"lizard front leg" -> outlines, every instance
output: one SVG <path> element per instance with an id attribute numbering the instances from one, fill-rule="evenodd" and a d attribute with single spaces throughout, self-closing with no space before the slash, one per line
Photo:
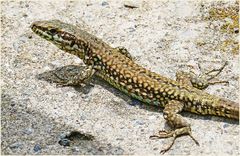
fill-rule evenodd
<path id="1" fill-rule="evenodd" d="M 131 55 L 125 47 L 120 46 L 113 49 L 120 53 L 124 55 L 130 59 L 133 60 L 132 56 Z"/>
<path id="2" fill-rule="evenodd" d="M 63 81 L 59 81 L 58 80 L 57 85 L 62 86 L 75 86 L 80 85 L 80 86 L 87 82 L 94 74 L 96 72 L 93 68 L 92 66 L 88 66 L 84 67 L 80 66 L 81 70 L 76 73 L 73 74 L 73 71 L 72 73 L 68 72 L 64 72 L 64 74 L 60 76 L 55 73 L 55 76 L 59 79 Z"/>
<path id="3" fill-rule="evenodd" d="M 171 142 L 165 149 L 161 150 L 161 152 L 159 153 L 163 154 L 169 150 L 173 145 L 177 137 L 183 135 L 189 135 L 194 141 L 197 145 L 199 145 L 198 141 L 192 136 L 190 125 L 180 114 L 177 113 L 181 112 L 184 106 L 183 103 L 180 102 L 175 100 L 171 100 L 165 107 L 163 111 L 163 114 L 164 118 L 167 122 L 172 129 L 173 127 L 173 130 L 168 131 L 164 130 L 158 131 L 160 132 L 156 135 L 153 135 L 149 137 L 152 138 L 157 138 L 161 139 L 164 138 L 168 138 L 172 137 L 172 141 Z"/>

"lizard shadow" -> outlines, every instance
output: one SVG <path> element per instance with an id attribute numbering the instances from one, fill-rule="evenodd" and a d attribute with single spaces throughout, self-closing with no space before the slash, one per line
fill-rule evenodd
<path id="1" fill-rule="evenodd" d="M 25 100 L 16 101 L 13 95 L 6 93 L 2 93 L 1 96 L 2 104 L 1 108 L 2 114 L 1 118 L 2 126 L 1 136 L 2 142 L 1 146 L 2 148 L 1 153 L 8 154 L 21 155 L 26 154 L 35 155 L 33 154 L 42 155 L 48 155 L 46 154 L 55 155 L 65 154 L 68 155 L 114 155 L 121 154 L 121 155 L 125 153 L 124 149 L 119 146 L 116 146 L 110 143 L 103 143 L 96 138 L 96 136 L 92 135 L 90 131 L 86 132 L 82 131 L 81 127 L 79 122 L 76 122 L 76 126 L 72 126 L 72 125 L 65 122 L 60 117 L 52 117 L 41 111 L 33 107 L 29 107 L 27 106 L 30 101 L 25 99 Z M 20 147 L 14 147 L 12 145 L 16 140 Z M 40 147 L 33 150 L 31 146 L 34 144 Z M 18 148 L 17 152 L 16 148 Z"/>
<path id="2" fill-rule="evenodd" d="M 159 110 L 162 111 L 163 109 L 156 106 L 148 105 L 142 103 L 141 101 L 134 99 L 123 93 L 109 84 L 105 81 L 98 77 L 94 75 L 87 83 L 81 86 L 71 86 L 69 87 L 73 87 L 76 91 L 81 92 L 84 94 L 88 94 L 96 84 L 102 87 L 112 93 L 116 96 L 121 98 L 124 101 L 128 103 L 132 106 L 135 106 L 152 111 L 158 112 Z M 84 67 L 83 66 L 71 65 L 66 65 L 68 66 L 57 67 L 56 69 L 48 71 L 42 73 L 37 75 L 36 77 L 38 80 L 42 80 L 46 81 L 50 83 L 54 83 L 58 85 L 59 84 L 63 83 L 63 84 L 69 81 L 69 77 L 71 77 L 75 75 L 81 71 Z M 62 87 L 61 85 L 58 87 Z"/>
<path id="3" fill-rule="evenodd" d="M 96 76 L 93 76 L 93 78 L 89 80 L 89 82 L 82 86 L 72 86 L 76 91 L 81 92 L 84 94 L 88 94 L 95 85 L 99 85 L 103 87 L 105 89 L 112 93 L 116 96 L 121 98 L 123 100 L 130 105 L 135 107 L 139 107 L 140 109 L 144 109 L 149 111 L 162 113 L 163 112 L 163 108 L 159 108 L 158 106 L 151 105 L 147 105 L 136 99 L 132 98 L 113 87 L 105 81 L 100 78 Z M 83 71 L 84 66 L 70 65 L 65 66 L 59 67 L 54 70 L 47 71 L 37 75 L 37 79 L 47 81 L 51 83 L 64 83 L 68 82 L 68 78 L 75 75 L 81 71 L 82 69 Z M 239 121 L 229 119 L 215 116 L 207 115 L 204 116 L 187 112 L 185 112 L 180 114 L 184 117 L 189 117 L 193 119 L 199 120 L 209 120 L 219 122 L 225 122 L 231 124 L 239 124 Z"/>

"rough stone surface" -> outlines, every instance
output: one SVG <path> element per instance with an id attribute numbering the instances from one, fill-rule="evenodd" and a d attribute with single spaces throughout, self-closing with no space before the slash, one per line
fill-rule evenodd
<path id="1" fill-rule="evenodd" d="M 134 8 L 124 7 L 124 3 L 116 1 L 51 1 L 1 1 L 1 127 L 1 154 L 136 154 L 140 155 L 149 154 L 159 154 L 160 150 L 169 143 L 171 139 L 159 140 L 150 140 L 149 136 L 166 127 L 162 114 L 162 109 L 151 107 L 135 101 L 98 79 L 94 79 L 91 89 L 83 90 L 78 87 L 58 87 L 53 83 L 37 79 L 38 76 L 44 72 L 68 65 L 78 65 L 83 63 L 79 59 L 61 51 L 51 44 L 32 33 L 29 27 L 32 22 L 40 20 L 58 19 L 78 26 L 99 37 L 114 47 L 119 46 L 125 46 L 138 63 L 151 70 L 173 79 L 177 70 L 189 70 L 191 65 L 197 70 L 197 63 L 201 64 L 203 69 L 209 69 L 220 67 L 226 59 L 230 63 L 226 68 L 217 78 L 229 81 L 229 85 L 217 85 L 211 86 L 205 91 L 238 102 L 239 54 L 232 51 L 239 34 L 238 28 L 234 28 L 234 33 L 219 31 L 224 22 L 234 23 L 229 17 L 227 21 L 210 19 L 203 17 L 208 15 L 210 9 L 218 6 L 227 8 L 238 4 L 233 1 L 216 2 L 212 1 L 134 1 L 138 7 Z M 193 133 L 200 143 L 198 148 L 189 137 L 178 138 L 172 148 L 167 154 L 185 155 L 189 154 L 196 155 L 218 154 L 239 155 L 239 123 L 222 118 L 214 117 L 205 117 L 189 113 L 182 113 L 191 124 Z M 70 146 L 63 147 L 59 143 L 59 135 L 69 131 L 78 131 L 85 136 L 92 135 L 93 139 L 78 138 L 76 142 L 70 140 Z M 223 43 L 234 43 L 221 50 Z"/>

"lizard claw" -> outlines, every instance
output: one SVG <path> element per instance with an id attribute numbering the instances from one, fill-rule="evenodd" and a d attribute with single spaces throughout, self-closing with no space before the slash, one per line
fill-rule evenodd
<path id="1" fill-rule="evenodd" d="M 182 135 L 189 135 L 194 142 L 199 146 L 199 143 L 192 135 L 190 127 L 184 127 L 174 130 L 170 131 L 164 130 L 160 130 L 158 133 L 158 134 L 150 136 L 150 138 L 156 138 L 160 139 L 167 138 L 172 138 L 172 140 L 168 146 L 159 152 L 161 153 L 159 154 L 163 154 L 169 150 L 170 150 L 174 143 L 177 137 L 181 136 Z"/>
<path id="2" fill-rule="evenodd" d="M 161 155 L 165 154 L 168 150 L 169 149 L 164 149 L 160 151 L 160 154 L 163 154 Z"/>
<path id="3" fill-rule="evenodd" d="M 83 87 L 87 84 L 82 83 L 74 84 L 76 83 L 66 82 L 68 83 L 59 82 L 57 83 L 56 84 L 57 87 L 61 87 L 74 86 L 78 86 Z"/>
<path id="4" fill-rule="evenodd" d="M 172 137 L 174 133 L 174 131 L 161 130 L 157 133 L 159 134 L 153 135 L 151 135 L 150 138 L 158 138 L 159 139 Z"/>
<path id="5" fill-rule="evenodd" d="M 65 87 L 69 86 L 69 84 L 61 82 L 57 82 L 56 85 L 56 87 L 59 87 L 57 88 L 61 87 Z"/>

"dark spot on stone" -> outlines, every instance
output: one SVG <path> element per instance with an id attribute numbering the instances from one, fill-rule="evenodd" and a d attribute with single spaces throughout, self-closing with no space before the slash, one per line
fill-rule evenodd
<path id="1" fill-rule="evenodd" d="M 70 146 L 70 140 L 65 138 L 65 139 L 58 140 L 60 141 L 58 143 L 62 146 Z"/>
<path id="2" fill-rule="evenodd" d="M 78 139 L 81 140 L 93 140 L 94 137 L 92 135 L 84 134 L 81 133 L 77 131 L 74 131 L 70 132 L 70 134 L 66 136 L 67 139 L 72 140 Z"/>
<path id="3" fill-rule="evenodd" d="M 121 155 L 125 152 L 124 151 L 121 147 L 111 147 L 110 151 L 105 154 L 110 155 Z"/>
<path id="4" fill-rule="evenodd" d="M 23 16 L 24 17 L 26 18 L 28 15 L 24 13 Z"/>
<path id="5" fill-rule="evenodd" d="M 156 150 L 155 151 L 159 149 L 156 147 L 152 150 Z"/>
<path id="6" fill-rule="evenodd" d="M 23 132 L 28 135 L 32 134 L 33 133 L 33 129 L 32 128 L 28 128 L 23 131 Z"/>
<path id="7" fill-rule="evenodd" d="M 63 146 L 70 146 L 70 144 L 74 144 L 73 145 L 80 142 L 85 141 L 92 141 L 94 138 L 95 137 L 89 134 L 85 134 L 77 131 L 70 131 L 72 132 L 68 132 L 60 134 L 60 139 L 58 143 Z"/>
<path id="8" fill-rule="evenodd" d="M 225 128 L 229 127 L 229 124 L 227 123 L 226 122 L 223 126 L 223 128 Z"/>
<path id="9" fill-rule="evenodd" d="M 86 4 L 86 6 L 90 6 L 94 4 L 91 3 L 87 3 L 89 4 Z"/>
<path id="10" fill-rule="evenodd" d="M 101 5 L 104 6 L 105 6 L 109 5 L 109 3 L 105 1 L 103 1 Z"/>
<path id="11" fill-rule="evenodd" d="M 16 142 L 8 146 L 12 149 L 21 148 L 22 147 L 22 143 L 18 142 Z"/>
<path id="12" fill-rule="evenodd" d="M 36 144 L 33 149 L 35 153 L 36 152 L 42 151 L 41 150 L 41 146 L 38 144 Z"/>
<path id="13" fill-rule="evenodd" d="M 60 134 L 59 138 L 61 139 L 65 139 L 66 138 L 66 134 L 62 133 L 63 134 Z"/>
<path id="14" fill-rule="evenodd" d="M 136 29 L 133 27 L 129 27 L 128 30 L 130 32 L 134 32 Z"/>
<path id="15" fill-rule="evenodd" d="M 116 140 L 123 141 L 125 139 L 123 138 L 116 138 Z"/>

